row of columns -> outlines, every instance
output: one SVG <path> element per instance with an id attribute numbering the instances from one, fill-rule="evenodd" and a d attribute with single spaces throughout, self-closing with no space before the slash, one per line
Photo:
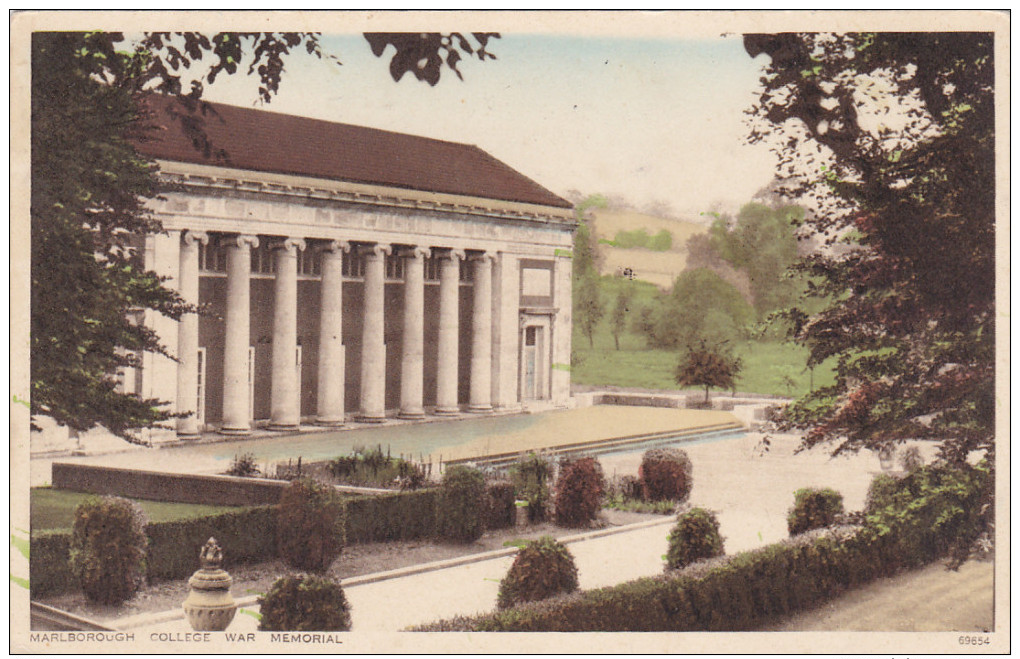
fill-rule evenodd
<path id="1" fill-rule="evenodd" d="M 492 255 L 485 253 L 467 258 L 463 250 L 452 249 L 441 252 L 436 415 L 458 415 L 459 287 L 461 262 L 468 259 L 473 266 L 474 284 L 469 412 L 491 412 Z M 225 239 L 227 262 L 222 434 L 245 434 L 251 431 L 248 352 L 250 339 L 250 252 L 260 244 L 257 236 L 237 235 Z M 307 247 L 303 239 L 289 237 L 272 243 L 276 263 L 270 425 L 274 429 L 293 429 L 300 424 L 299 377 L 295 360 L 297 341 L 297 251 Z M 335 426 L 344 423 L 345 349 L 342 342 L 342 256 L 352 248 L 345 241 L 332 241 L 316 248 L 321 252 L 321 308 L 318 359 L 317 424 Z M 357 420 L 371 422 L 385 420 L 385 381 L 384 305 L 385 257 L 393 253 L 390 245 L 376 244 L 357 247 L 364 261 L 364 300 L 361 348 L 361 387 Z M 403 418 L 423 418 L 424 344 L 424 262 L 432 253 L 428 247 L 410 247 L 398 252 L 404 260 L 404 303 L 399 416 Z M 179 325 L 178 411 L 195 411 L 197 384 L 198 318 L 195 314 L 184 314 Z M 180 293 L 186 302 L 198 304 L 198 249 L 210 239 L 205 233 L 189 231 L 183 234 L 180 256 Z M 178 436 L 198 434 L 198 421 L 193 414 L 178 420 Z"/>

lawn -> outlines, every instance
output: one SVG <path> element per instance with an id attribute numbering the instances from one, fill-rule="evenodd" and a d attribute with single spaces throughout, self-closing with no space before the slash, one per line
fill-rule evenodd
<path id="1" fill-rule="evenodd" d="M 607 322 L 603 320 L 597 327 L 594 336 L 594 349 L 575 324 L 573 338 L 575 355 L 579 356 L 579 363 L 573 364 L 571 380 L 574 384 L 599 385 L 654 389 L 677 389 L 674 373 L 678 357 L 676 351 L 647 349 L 644 338 L 628 330 L 620 336 L 620 351 L 616 350 Z M 746 341 L 735 345 L 736 352 L 743 360 L 743 369 L 738 377 L 737 388 L 739 392 L 777 395 L 798 397 L 808 392 L 812 384 L 817 387 L 833 384 L 832 370 L 823 366 L 816 368 L 813 376 L 806 368 L 807 350 L 799 346 L 782 342 L 766 342 Z"/>
<path id="2" fill-rule="evenodd" d="M 92 494 L 42 487 L 37 487 L 30 490 L 30 508 L 32 531 L 72 528 L 75 508 Z M 236 508 L 222 506 L 161 502 L 148 500 L 135 500 L 148 516 L 150 522 L 159 522 L 199 517 L 231 511 Z"/>

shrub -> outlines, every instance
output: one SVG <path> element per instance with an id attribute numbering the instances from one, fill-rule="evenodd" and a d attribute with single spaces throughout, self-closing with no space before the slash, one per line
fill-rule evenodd
<path id="1" fill-rule="evenodd" d="M 277 552 L 284 561 L 295 568 L 324 573 L 339 556 L 344 545 L 344 507 L 341 499 L 333 487 L 317 483 L 307 479 L 301 479 L 292 482 L 284 491 L 280 499 L 277 523 Z"/>
<path id="2" fill-rule="evenodd" d="M 350 608 L 341 585 L 329 579 L 312 575 L 298 575 L 278 579 L 267 593 L 258 599 L 261 615 L 259 631 L 348 631 L 351 627 Z"/>
<path id="3" fill-rule="evenodd" d="M 543 536 L 537 540 L 527 543 L 517 554 L 507 574 L 500 583 L 497 604 L 498 608 L 503 609 L 525 602 L 544 599 L 558 594 L 573 592 L 578 588 L 577 569 L 572 555 L 566 547 L 549 536 Z"/>
<path id="4" fill-rule="evenodd" d="M 669 536 L 669 547 L 667 555 L 667 568 L 672 569 L 680 568 L 700 560 L 723 555 L 723 539 L 719 532 L 719 523 L 714 513 L 702 508 L 695 508 L 678 516 L 677 521 Z"/>
<path id="5" fill-rule="evenodd" d="M 794 506 L 788 513 L 787 519 L 789 534 L 792 536 L 809 530 L 831 526 L 843 512 L 843 500 L 841 494 L 829 488 L 822 489 L 804 488 L 798 490 L 794 493 L 795 499 Z"/>
<path id="6" fill-rule="evenodd" d="M 901 468 L 906 472 L 911 472 L 923 466 L 924 462 L 919 449 L 917 446 L 912 446 L 903 450 L 899 458 Z"/>
<path id="7" fill-rule="evenodd" d="M 866 498 L 865 507 L 865 513 L 872 513 L 891 504 L 894 496 L 899 486 L 899 482 L 897 478 L 886 474 L 878 474 L 873 479 L 869 487 Z"/>
<path id="8" fill-rule="evenodd" d="M 440 490 L 438 514 L 438 524 L 441 537 L 457 542 L 467 543 L 477 540 L 483 533 L 482 515 L 485 504 L 485 483 L 482 474 L 476 469 L 464 466 L 456 465 L 448 468 L 444 474 Z"/>
<path id="9" fill-rule="evenodd" d="M 72 573 L 89 599 L 104 604 L 118 604 L 132 597 L 144 581 L 147 540 L 145 533 L 146 518 L 138 506 L 127 499 L 106 496 L 86 499 L 75 511 L 69 554 Z"/>
<path id="10" fill-rule="evenodd" d="M 912 567 L 949 553 L 952 559 L 951 565 L 957 565 L 966 558 L 973 544 L 981 534 L 990 530 L 992 522 L 992 489 L 994 485 L 991 469 L 985 460 L 976 466 L 939 464 L 923 466 L 900 479 L 877 486 L 874 481 L 869 491 L 870 507 L 867 516 L 867 525 L 876 537 L 892 542 L 886 559 L 898 567 Z"/>
<path id="11" fill-rule="evenodd" d="M 515 497 L 520 500 L 527 501 L 529 520 L 533 522 L 543 521 L 546 517 L 546 513 L 550 500 L 550 491 L 548 483 L 552 473 L 552 466 L 547 459 L 533 452 L 522 458 L 510 468 L 510 477 L 515 489 Z"/>
<path id="12" fill-rule="evenodd" d="M 254 477 L 260 475 L 261 472 L 256 462 L 256 458 L 253 453 L 235 454 L 231 467 L 226 471 L 227 475 L 242 477 Z"/>
<path id="13" fill-rule="evenodd" d="M 683 450 L 672 448 L 655 448 L 646 451 L 642 457 L 639 473 L 645 499 L 652 501 L 670 500 L 675 501 L 685 501 L 689 495 L 693 484 L 691 461 Z"/>
<path id="14" fill-rule="evenodd" d="M 498 480 L 486 484 L 486 505 L 483 515 L 484 528 L 489 529 L 507 528 L 514 525 L 516 520 L 516 509 L 513 483 L 503 480 Z"/>
<path id="15" fill-rule="evenodd" d="M 555 505 L 555 518 L 558 525 L 572 527 L 586 526 L 595 519 L 600 509 L 605 489 L 605 483 L 601 465 L 595 458 L 585 457 L 565 463 L 562 467 L 556 486 Z"/>

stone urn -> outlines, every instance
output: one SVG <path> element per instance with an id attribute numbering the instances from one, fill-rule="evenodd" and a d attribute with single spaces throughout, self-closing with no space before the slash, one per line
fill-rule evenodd
<path id="1" fill-rule="evenodd" d="M 223 554 L 221 549 L 214 538 L 210 538 L 200 550 L 200 568 L 189 579 L 190 591 L 182 605 L 187 618 L 192 628 L 197 631 L 224 631 L 235 617 L 237 606 L 229 591 L 233 579 L 221 567 Z"/>

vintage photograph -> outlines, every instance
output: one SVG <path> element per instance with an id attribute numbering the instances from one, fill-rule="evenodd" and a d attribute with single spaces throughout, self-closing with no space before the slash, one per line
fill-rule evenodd
<path id="1" fill-rule="evenodd" d="M 10 466 L 10 651 L 22 653 L 797 653 L 1009 653 L 1009 13 L 997 11 L 797 12 L 383 12 L 14 12 L 11 19 Z"/>

